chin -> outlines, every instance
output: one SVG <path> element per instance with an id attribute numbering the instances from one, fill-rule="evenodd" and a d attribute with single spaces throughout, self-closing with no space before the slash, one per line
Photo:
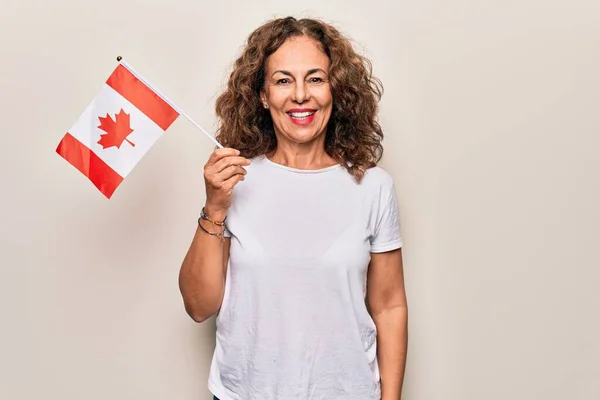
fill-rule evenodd
<path id="1" fill-rule="evenodd" d="M 326 133 L 324 130 L 318 129 L 317 130 L 315 126 L 305 127 L 292 126 L 287 129 L 284 134 L 288 139 L 298 143 L 307 143 L 315 140 Z"/>
<path id="2" fill-rule="evenodd" d="M 288 139 L 296 143 L 300 144 L 304 144 L 312 142 L 319 138 L 321 135 L 317 133 L 311 132 L 310 133 L 302 134 L 298 134 L 298 133 L 290 135 L 286 135 Z"/>

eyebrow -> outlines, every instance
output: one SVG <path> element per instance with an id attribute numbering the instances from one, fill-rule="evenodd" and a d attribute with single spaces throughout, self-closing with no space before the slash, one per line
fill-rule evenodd
<path id="1" fill-rule="evenodd" d="M 326 72 L 323 69 L 319 68 L 315 68 L 309 70 L 306 75 L 308 76 L 317 72 L 321 72 L 325 74 L 326 76 Z M 275 70 L 271 76 L 275 75 L 277 73 L 281 73 L 288 76 L 293 77 L 292 73 L 288 71 L 284 70 Z"/>

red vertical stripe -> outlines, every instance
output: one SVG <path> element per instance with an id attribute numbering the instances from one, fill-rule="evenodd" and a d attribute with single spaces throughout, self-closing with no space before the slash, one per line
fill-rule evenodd
<path id="1" fill-rule="evenodd" d="M 101 159 L 87 147 L 70 134 L 68 132 L 62 139 L 57 148 L 56 152 L 88 178 L 109 200 L 115 190 L 124 179 L 112 169 Z"/>
<path id="2" fill-rule="evenodd" d="M 174 109 L 152 90 L 131 73 L 127 68 L 120 64 L 113 72 L 107 80 L 106 83 L 135 106 L 159 126 L 165 131 L 175 120 L 179 116 L 178 112 Z"/>

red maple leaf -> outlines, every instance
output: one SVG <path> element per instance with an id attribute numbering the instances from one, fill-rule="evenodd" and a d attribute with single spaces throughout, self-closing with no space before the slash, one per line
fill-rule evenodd
<path id="1" fill-rule="evenodd" d="M 134 147 L 136 145 L 128 140 L 127 136 L 133 132 L 130 126 L 130 114 L 126 114 L 122 108 L 117 115 L 116 113 L 114 121 L 107 113 L 106 117 L 99 117 L 100 123 L 99 128 L 107 133 L 101 135 L 100 139 L 97 143 L 103 146 L 103 149 L 114 146 L 119 148 L 125 140 Z"/>

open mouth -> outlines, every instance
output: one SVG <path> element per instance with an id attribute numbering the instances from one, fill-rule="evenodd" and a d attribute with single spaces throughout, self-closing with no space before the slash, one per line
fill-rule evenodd
<path id="1" fill-rule="evenodd" d="M 306 112 L 293 112 L 289 113 L 290 116 L 295 119 L 304 119 L 308 118 L 313 115 L 314 115 L 316 111 L 310 111 Z"/>
<path id="2" fill-rule="evenodd" d="M 309 123 L 313 120 L 316 113 L 316 110 L 304 110 L 302 111 L 291 111 L 287 113 L 292 121 L 293 122 L 300 125 L 304 125 Z"/>

